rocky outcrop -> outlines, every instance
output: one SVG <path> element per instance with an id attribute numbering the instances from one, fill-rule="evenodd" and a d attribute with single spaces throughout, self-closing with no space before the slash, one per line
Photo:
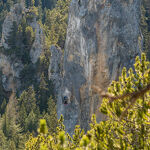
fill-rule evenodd
<path id="1" fill-rule="evenodd" d="M 24 10 L 25 9 L 23 4 L 21 3 L 17 3 L 19 4 L 15 4 L 14 7 L 12 7 L 10 11 L 7 15 L 4 21 L 2 28 L 2 35 L 1 42 L 2 46 L 6 49 L 10 48 L 9 47 L 7 43 L 7 39 L 11 31 L 13 26 L 13 22 L 17 22 L 15 23 L 19 24 L 22 18 L 22 17 Z"/>
<path id="2" fill-rule="evenodd" d="M 28 12 L 25 8 L 24 4 L 22 3 L 18 3 L 13 6 L 10 11 L 6 17 L 4 21 L 2 29 L 2 33 L 1 46 L 2 46 L 6 49 L 10 48 L 9 47 L 9 45 L 7 43 L 7 37 L 9 37 L 9 35 L 12 29 L 13 25 L 14 22 L 18 24 L 16 24 L 17 26 L 20 22 L 22 18 L 25 14 L 27 12 Z M 30 55 L 32 63 L 36 63 L 42 52 L 42 50 L 44 46 L 44 36 L 42 28 L 41 28 L 39 23 L 36 20 L 36 16 L 35 16 L 32 21 L 33 22 L 29 22 L 29 24 L 33 29 L 33 30 L 35 33 L 35 39 L 33 43 L 32 47 L 30 51 Z"/>
<path id="3" fill-rule="evenodd" d="M 82 128 L 87 129 L 90 120 L 91 114 L 95 113 L 99 121 L 104 119 L 104 116 L 99 113 L 99 107 L 101 103 L 102 98 L 95 94 L 91 87 L 95 85 L 102 89 L 102 90 L 106 90 L 111 81 L 117 79 L 124 65 L 128 68 L 131 67 L 134 62 L 134 58 L 140 53 L 139 46 L 139 41 L 141 35 L 139 27 L 140 19 L 140 0 L 76 0 L 72 0 L 70 8 L 69 22 L 66 41 L 64 61 L 64 74 L 62 90 L 61 97 L 58 98 L 58 115 L 63 114 L 64 116 L 64 121 L 66 128 L 69 133 L 72 133 L 75 125 L 80 124 Z"/>
<path id="4" fill-rule="evenodd" d="M 21 84 L 19 76 L 20 76 L 20 72 L 21 72 L 24 66 L 20 60 L 16 59 L 14 55 L 12 56 L 6 55 L 1 52 L 0 53 L 0 70 L 2 70 L 2 79 L 3 87 L 6 92 L 10 91 L 14 91 L 14 92 L 19 88 Z M 11 31 L 12 31 L 14 21 L 15 22 L 17 26 L 20 22 L 22 18 L 23 14 L 25 10 L 24 5 L 21 3 L 17 3 L 19 4 L 15 4 L 14 7 L 12 7 L 10 11 L 7 15 L 5 19 L 2 27 L 2 31 L 1 46 L 4 51 L 10 48 L 8 44 L 7 39 L 8 38 Z"/>
<path id="5" fill-rule="evenodd" d="M 13 91 L 15 92 L 17 88 L 19 88 L 21 83 L 20 82 L 19 77 L 20 73 L 23 68 L 23 66 L 21 62 L 17 60 L 14 60 L 13 62 L 6 56 L 2 54 L 0 54 L 0 68 L 2 71 L 2 81 L 4 90 L 8 92 L 9 91 Z"/>
<path id="6" fill-rule="evenodd" d="M 39 24 L 36 20 L 36 19 L 30 24 L 35 32 L 35 38 L 34 42 L 30 51 L 30 55 L 32 63 L 35 64 L 39 58 L 41 54 L 44 47 L 44 36 L 43 31 Z"/>
<path id="7" fill-rule="evenodd" d="M 63 57 L 62 50 L 58 48 L 54 47 L 56 46 L 51 46 L 50 50 L 51 52 L 50 64 L 48 72 L 49 76 L 49 80 L 51 80 L 54 86 L 54 93 L 56 97 L 59 96 L 57 97 L 61 96 L 59 95 L 61 91 L 62 79 L 62 74 L 63 66 L 62 68 L 63 61 Z"/>
<path id="8" fill-rule="evenodd" d="M 22 3 L 18 3 L 13 6 L 10 11 L 7 15 L 4 21 L 2 28 L 2 37 L 0 45 L 1 49 L 3 49 L 3 53 L 1 50 L 0 53 L 0 70 L 2 70 L 2 81 L 5 91 L 16 91 L 16 89 L 19 89 L 21 85 L 21 81 L 20 76 L 21 72 L 24 68 L 24 66 L 21 60 L 21 58 L 17 57 L 14 53 L 12 54 L 8 54 L 4 52 L 11 49 L 10 48 L 15 51 L 15 45 L 9 45 L 8 42 L 8 37 L 9 37 L 15 22 L 17 29 L 17 27 L 21 22 L 23 17 L 25 17 L 30 14 L 29 10 L 25 8 L 23 1 Z M 29 51 L 31 61 L 33 64 L 31 65 L 34 65 L 38 60 L 42 52 L 44 45 L 44 36 L 43 31 L 39 23 L 37 22 L 36 17 L 35 15 L 30 21 L 28 19 L 27 23 L 29 23 L 27 25 L 32 27 L 32 28 L 35 33 L 35 38 L 30 50 L 30 53 Z M 19 43 L 19 45 L 23 44 L 22 43 Z M 20 46 L 20 51 L 22 50 Z M 22 45 L 22 46 L 23 47 L 25 45 Z"/>

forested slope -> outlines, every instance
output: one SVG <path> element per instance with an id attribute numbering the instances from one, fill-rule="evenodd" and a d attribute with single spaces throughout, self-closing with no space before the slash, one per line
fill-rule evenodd
<path id="1" fill-rule="evenodd" d="M 37 133 L 38 122 L 40 118 L 46 118 L 50 131 L 50 132 L 54 131 L 57 123 L 56 106 L 56 99 L 54 94 L 53 83 L 49 80 L 48 71 L 50 63 L 51 51 L 50 49 L 51 45 L 58 47 L 61 52 L 63 52 L 67 27 L 67 21 L 69 1 L 44 0 L 24 0 L 5 0 L 0 2 L 0 75 L 0 113 L 0 149 L 24 149 L 24 145 L 26 140 L 30 134 L 36 135 Z"/>
<path id="2" fill-rule="evenodd" d="M 149 0 L 65 0 L 1 0 L 0 3 L 0 150 L 19 150 L 23 149 L 30 150 L 53 150 L 62 149 L 67 150 L 74 149 L 78 150 L 90 149 L 115 150 L 138 149 L 149 150 L 150 144 L 150 117 L 149 113 L 150 105 L 149 91 L 150 77 L 150 38 L 150 4 Z M 147 54 L 147 60 L 145 54 L 141 54 L 141 50 Z"/>

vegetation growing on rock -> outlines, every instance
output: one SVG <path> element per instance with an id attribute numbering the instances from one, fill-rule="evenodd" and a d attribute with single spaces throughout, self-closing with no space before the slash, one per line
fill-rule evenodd
<path id="1" fill-rule="evenodd" d="M 49 132 L 53 133 L 56 129 L 57 124 L 56 103 L 56 99 L 53 92 L 53 85 L 48 76 L 48 70 L 50 62 L 51 53 L 50 48 L 52 44 L 56 46 L 64 48 L 64 45 L 67 27 L 67 20 L 69 4 L 69 0 L 58 0 L 60 1 L 52 0 L 7 0 L 3 1 L 0 1 L 0 39 L 3 38 L 3 43 L 1 40 L 0 54 L 4 55 L 7 61 L 9 61 L 12 72 L 16 72 L 17 76 L 10 72 L 10 67 L 4 67 L 9 65 L 7 64 L 1 64 L 0 84 L 0 149 L 10 150 L 11 149 L 25 149 L 25 142 L 29 137 L 30 134 L 37 135 L 38 121 L 39 119 L 44 118 L 48 124 Z M 50 38 L 49 33 L 53 32 L 56 37 Z M 3 27 L 4 21 L 8 24 L 7 28 Z M 10 87 L 10 90 L 8 92 L 4 86 Z M 34 57 L 38 59 L 33 61 Z M 48 23 L 50 20 L 51 24 Z M 8 73 L 6 73 L 6 68 Z M 14 84 L 16 86 L 11 86 Z M 4 45 L 8 45 L 8 47 Z M 3 59 L 0 61 L 4 61 Z"/>
<path id="2" fill-rule="evenodd" d="M 50 47 L 53 45 L 59 47 L 58 51 L 64 50 L 68 23 L 68 15 L 70 0 L 0 0 L 0 39 L 2 39 L 0 42 L 0 150 L 20 150 L 24 149 L 29 150 L 58 150 L 71 150 L 69 149 L 84 150 L 89 149 L 94 150 L 98 149 L 103 150 L 111 149 L 116 150 L 140 149 L 149 150 L 150 144 L 150 113 L 149 115 L 150 105 L 149 87 L 150 81 L 150 63 L 146 58 L 145 54 L 141 54 L 141 59 L 137 56 L 134 66 L 134 70 L 124 68 L 118 81 L 113 81 L 109 87 L 108 92 L 104 97 L 100 110 L 103 114 L 107 116 L 107 120 L 96 123 L 96 115 L 92 116 L 91 121 L 89 125 L 90 127 L 86 133 L 81 129 L 79 125 L 76 126 L 73 135 L 68 134 L 63 123 L 63 115 L 57 120 L 56 106 L 57 102 L 54 93 L 55 89 L 53 83 L 49 80 L 48 69 L 50 65 L 51 55 Z M 87 36 L 93 36 L 93 40 L 100 46 L 103 44 L 98 34 L 92 35 L 99 32 L 98 23 L 100 21 L 94 23 L 94 19 L 88 19 L 98 15 L 91 9 L 94 6 L 87 8 L 92 10 L 88 14 L 86 9 L 82 7 L 84 1 L 78 1 L 77 10 L 80 11 L 79 16 L 72 19 L 79 28 L 79 17 L 84 23 L 80 27 L 84 32 L 78 42 L 74 44 L 80 43 L 85 44 L 84 35 L 91 39 Z M 150 5 L 149 0 L 143 0 L 141 11 L 141 28 L 143 36 L 143 48 L 149 59 L 150 39 Z M 79 73 L 80 69 L 69 62 L 75 59 L 72 54 L 66 61 L 71 64 L 70 71 Z M 122 48 L 124 43 L 122 39 L 122 35 L 119 35 L 117 47 Z M 61 60 L 55 71 L 63 74 Z M 120 25 L 125 22 L 122 17 L 120 21 L 115 15 L 116 22 Z M 110 28 L 113 19 L 111 15 L 108 15 Z M 89 40 L 88 47 L 93 48 L 93 41 Z M 83 114 L 84 110 L 81 117 L 88 122 L 88 119 L 84 118 L 88 113 Z M 76 59 L 80 64 L 80 59 L 78 60 L 80 54 L 76 53 Z M 91 57 L 89 57 L 90 61 L 96 65 L 96 60 L 92 61 Z M 81 102 L 81 106 L 86 104 L 86 102 Z M 80 45 L 81 49 L 84 51 L 83 45 Z M 88 54 L 84 53 L 82 59 Z M 119 27 L 119 32 L 124 34 Z M 90 17 L 86 18 L 86 12 Z M 120 55 L 114 53 L 114 61 L 116 55 Z M 85 25 L 84 21 L 90 23 Z M 101 73 L 106 73 L 103 69 Z M 76 92 L 76 88 L 71 91 Z M 117 11 L 121 8 L 116 7 Z M 52 67 L 51 73 L 54 73 Z M 128 38 L 126 42 L 129 43 Z M 109 67 L 111 68 L 111 62 Z M 86 94 L 86 86 L 85 91 Z"/>
<path id="3" fill-rule="evenodd" d="M 75 126 L 74 135 L 70 136 L 65 132 L 65 128 L 62 123 L 63 119 L 62 115 L 58 122 L 58 126 L 53 134 L 47 133 L 47 128 L 46 121 L 42 120 L 40 121 L 39 130 L 39 134 L 37 137 L 31 136 L 26 144 L 26 150 L 31 150 L 29 149 L 37 150 L 41 149 L 50 150 L 56 149 L 61 150 L 71 150 L 69 149 L 83 150 L 87 149 L 92 150 L 100 149 L 101 150 L 108 150 L 112 149 L 114 150 L 137 149 L 141 149 L 148 150 L 150 146 L 150 116 L 149 112 L 150 108 L 150 91 L 144 92 L 140 92 L 144 89 L 150 84 L 150 62 L 146 60 L 145 54 L 141 54 L 141 59 L 137 56 L 134 66 L 134 70 L 131 68 L 127 71 L 125 67 L 122 71 L 122 74 L 119 79 L 119 81 L 113 81 L 111 85 L 109 86 L 108 91 L 109 96 L 105 95 L 108 98 L 104 98 L 101 106 L 99 110 L 107 116 L 107 120 L 97 123 L 95 115 L 93 115 L 91 119 L 90 128 L 85 135 L 83 130 L 81 130 L 79 126 Z"/>

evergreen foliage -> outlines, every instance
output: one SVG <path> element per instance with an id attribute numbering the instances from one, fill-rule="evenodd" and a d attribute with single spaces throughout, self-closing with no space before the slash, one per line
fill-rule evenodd
<path id="1" fill-rule="evenodd" d="M 17 36 L 17 24 L 14 20 L 10 33 L 9 32 L 9 37 L 7 37 L 7 43 L 10 47 L 10 51 L 12 51 L 9 53 L 13 53 L 13 46 L 16 45 L 16 40 L 17 39 L 13 38 Z"/>
<path id="2" fill-rule="evenodd" d="M 135 93 L 139 92 L 150 84 L 150 62 L 147 61 L 143 53 L 140 60 L 137 56 L 134 70 L 131 69 L 128 71 L 124 68 L 121 76 L 118 81 L 113 81 L 108 90 L 110 97 L 104 98 L 100 110 L 103 114 L 107 115 L 107 121 L 103 121 L 97 124 L 95 115 L 93 115 L 90 126 L 90 130 L 86 133 L 77 126 L 75 128 L 74 135 L 71 136 L 66 133 L 63 123 L 63 117 L 61 116 L 60 120 L 57 120 L 56 103 L 53 93 L 53 85 L 48 79 L 48 69 L 51 55 L 49 49 L 51 45 L 60 46 L 63 50 L 64 48 L 67 27 L 68 13 L 70 0 L 24 0 L 27 10 L 28 11 L 22 14 L 22 19 L 18 25 L 14 20 L 10 33 L 7 39 L 7 43 L 10 49 L 4 49 L 2 52 L 7 55 L 12 59 L 16 58 L 23 63 L 24 67 L 20 75 L 21 83 L 22 87 L 18 91 L 18 98 L 8 102 L 8 96 L 11 93 L 6 93 L 2 85 L 2 74 L 0 71 L 0 149 L 9 150 L 23 149 L 30 150 L 43 150 L 56 149 L 65 150 L 74 149 L 79 150 L 84 149 L 99 150 L 119 150 L 137 149 L 149 150 L 150 144 L 150 117 L 149 113 L 150 107 L 150 100 L 149 91 L 141 95 L 135 96 Z M 37 63 L 33 65 L 30 58 L 30 50 L 35 39 L 35 31 L 30 24 L 35 18 L 40 24 L 44 31 L 44 35 L 46 36 L 43 51 Z M 142 13 L 141 18 L 141 27 L 144 38 L 143 47 L 149 58 L 150 40 L 150 12 L 146 5 L 149 0 L 143 0 L 143 5 L 141 9 Z M 0 37 L 1 39 L 2 24 L 11 7 L 21 0 L 2 0 L 0 3 Z M 43 118 L 40 122 L 38 129 L 38 120 Z M 27 139 L 26 148 L 24 144 Z M 31 132 L 32 136 L 28 137 Z"/>
<path id="3" fill-rule="evenodd" d="M 19 116 L 18 117 L 18 121 L 26 132 L 28 131 L 33 132 L 31 131 L 36 131 L 37 129 L 38 120 L 40 116 L 39 116 L 40 114 L 39 109 L 37 105 L 37 101 L 35 95 L 36 97 L 33 87 L 29 87 L 27 91 L 23 91 L 23 92 L 19 98 L 18 101 L 18 112 Z"/>
<path id="4" fill-rule="evenodd" d="M 0 114 L 2 115 L 4 112 L 7 102 L 7 96 L 5 91 L 2 85 L 2 72 L 0 69 Z"/>
<path id="5" fill-rule="evenodd" d="M 39 102 L 39 106 L 41 111 L 42 113 L 42 111 L 47 109 L 47 100 L 50 96 L 49 93 L 50 95 L 49 91 L 48 86 L 45 80 L 44 73 L 42 73 L 40 79 L 40 81 L 38 93 L 39 97 L 38 96 Z"/>
<path id="6" fill-rule="evenodd" d="M 65 40 L 67 27 L 68 16 L 68 12 L 70 1 L 71 0 L 58 0 L 55 8 L 51 10 L 47 10 L 46 13 L 44 28 L 47 39 L 47 45 L 56 45 L 64 49 Z"/>
<path id="7" fill-rule="evenodd" d="M 4 113 L 0 119 L 0 137 L 1 135 L 3 139 L 2 140 L 0 143 L 0 149 L 1 147 L 7 149 L 5 150 L 15 149 L 13 150 L 18 149 L 24 149 L 24 143 L 25 141 L 23 133 L 22 135 L 22 130 L 20 126 L 21 125 L 17 123 L 17 119 L 16 108 L 15 103 L 14 105 L 13 101 L 10 101 L 7 106 L 6 109 L 5 113 Z"/>
<path id="8" fill-rule="evenodd" d="M 31 46 L 35 38 L 35 34 L 31 26 L 27 26 L 25 30 L 26 38 L 26 44 L 29 46 Z"/>
<path id="9" fill-rule="evenodd" d="M 138 150 L 140 149 L 147 150 L 150 148 L 150 116 L 149 112 L 150 108 L 150 94 L 149 90 L 141 94 L 133 94 L 147 87 L 150 83 L 150 62 L 146 60 L 145 54 L 141 54 L 141 60 L 137 56 L 134 66 L 134 71 L 131 67 L 127 72 L 125 67 L 122 71 L 122 75 L 120 76 L 119 81 L 113 81 L 108 90 L 111 97 L 104 98 L 100 110 L 103 113 L 107 115 L 107 120 L 97 123 L 95 115 L 92 116 L 90 127 L 86 134 L 81 130 L 79 126 L 76 126 L 74 133 L 72 137 L 65 133 L 65 128 L 63 124 L 63 120 L 62 115 L 58 123 L 55 134 L 51 134 L 44 132 L 40 132 L 38 136 L 36 137 L 31 136 L 26 145 L 26 150 L 34 150 L 43 149 L 52 150 L 56 149 L 61 150 L 69 150 L 74 149 L 79 150 L 83 150 L 87 149 L 92 150 L 127 150 L 131 149 Z M 41 123 L 39 128 L 45 127 L 43 128 L 46 129 L 46 122 L 42 120 L 43 124 L 42 126 Z"/>
<path id="10" fill-rule="evenodd" d="M 6 0 L 8 1 L 4 0 L 6 1 L 2 0 L 0 2 L 0 37 L 1 39 L 2 25 L 4 20 L 11 7 L 11 5 L 12 7 L 15 1 L 11 0 Z"/>
<path id="11" fill-rule="evenodd" d="M 33 6 L 37 6 L 36 7 L 41 5 L 42 9 L 46 9 L 44 8 L 48 9 L 52 9 L 55 5 L 57 0 L 25 0 L 25 3 L 27 7 Z"/>
<path id="12" fill-rule="evenodd" d="M 46 121 L 48 126 L 48 129 L 50 133 L 54 133 L 56 131 L 57 123 L 58 123 L 57 119 L 56 104 L 56 103 L 52 98 L 51 96 L 48 100 L 47 105 L 47 112 L 43 114 L 43 117 Z"/>
<path id="13" fill-rule="evenodd" d="M 12 25 L 9 33 L 6 39 L 9 48 L 5 49 L 4 47 L 0 49 L 3 54 L 8 56 L 12 62 L 16 60 L 20 61 L 24 67 L 19 76 L 21 83 L 20 89 L 17 89 L 16 96 L 17 98 L 13 100 L 15 106 L 10 107 L 10 100 L 7 99 L 11 94 L 11 92 L 5 92 L 2 81 L 2 74 L 0 71 L 0 136 L 0 149 L 11 150 L 24 149 L 24 145 L 25 141 L 30 133 L 37 136 L 38 121 L 40 118 L 44 118 L 48 124 L 48 128 L 50 133 L 56 132 L 57 120 L 56 105 L 56 101 L 53 95 L 53 87 L 52 82 L 49 81 L 48 76 L 48 70 L 50 59 L 51 54 L 49 49 L 52 43 L 60 47 L 64 47 L 65 36 L 67 27 L 68 5 L 69 5 L 68 0 L 59 1 L 55 0 L 24 0 L 26 7 L 26 11 L 22 10 L 18 13 L 22 15 L 22 19 L 18 22 L 14 21 Z M 36 30 L 32 26 L 35 20 L 43 27 L 44 33 L 46 37 L 43 50 L 39 59 L 36 64 L 31 63 L 30 53 L 35 37 Z M 14 4 L 22 0 L 7 0 L 5 1 L 0 1 L 0 39 L 1 37 L 2 25 L 6 16 L 10 12 L 10 8 L 14 6 Z M 50 37 L 49 34 L 54 29 L 54 33 L 58 37 L 47 39 Z M 49 15 L 52 22 L 52 26 L 47 22 Z M 58 13 L 55 15 L 56 9 Z M 54 24 L 58 22 L 60 24 Z M 54 18 L 57 17 L 57 20 Z M 51 13 L 48 15 L 46 14 Z"/>

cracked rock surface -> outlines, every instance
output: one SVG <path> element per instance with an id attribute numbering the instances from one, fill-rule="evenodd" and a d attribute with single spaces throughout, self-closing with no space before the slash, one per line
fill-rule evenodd
<path id="1" fill-rule="evenodd" d="M 124 65 L 127 68 L 131 67 L 134 62 L 135 57 L 140 54 L 139 46 L 139 40 L 141 36 L 140 27 L 139 28 L 140 20 L 140 0 L 72 0 L 70 8 L 69 17 L 69 22 L 67 34 L 65 50 L 64 57 L 64 72 L 62 88 L 61 93 L 58 97 L 58 115 L 63 114 L 64 116 L 64 123 L 68 132 L 72 134 L 76 124 L 80 124 L 83 129 L 88 130 L 88 124 L 92 115 L 94 112 L 97 116 L 98 121 L 102 120 L 106 117 L 99 113 L 99 109 L 102 99 L 92 90 L 91 86 L 95 85 L 102 89 L 102 90 L 106 90 L 111 81 L 117 79 Z"/>

